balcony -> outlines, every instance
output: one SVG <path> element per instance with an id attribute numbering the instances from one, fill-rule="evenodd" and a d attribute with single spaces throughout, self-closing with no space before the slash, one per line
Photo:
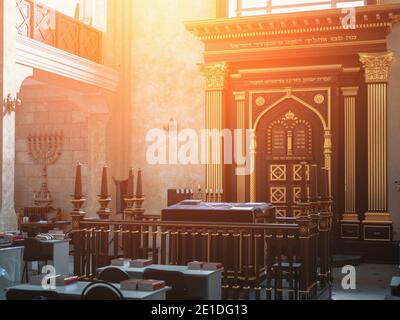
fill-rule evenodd
<path id="1" fill-rule="evenodd" d="M 40 4 L 33 0 L 16 0 L 17 20 L 16 27 L 19 35 L 32 39 L 96 63 L 101 63 L 102 59 L 101 55 L 102 39 L 102 32 L 87 25 L 77 20 L 58 12 L 53 9 Z"/>

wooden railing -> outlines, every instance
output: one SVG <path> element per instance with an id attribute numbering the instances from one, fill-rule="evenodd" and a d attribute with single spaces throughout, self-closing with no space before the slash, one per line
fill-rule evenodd
<path id="1" fill-rule="evenodd" d="M 55 10 L 40 4 L 33 0 L 16 0 L 17 20 L 16 26 L 18 34 L 57 48 L 97 63 L 101 63 L 102 39 L 102 32 L 73 18 L 67 16 Z"/>
<path id="2" fill-rule="evenodd" d="M 109 265 L 113 258 L 122 257 L 134 259 L 152 259 L 154 264 L 173 265 L 184 265 L 193 260 L 201 261 L 222 262 L 224 266 L 223 279 L 223 295 L 225 299 L 236 299 L 240 297 L 260 299 L 311 299 L 316 296 L 318 288 L 325 286 L 329 281 L 329 260 L 321 244 L 330 236 L 319 229 L 321 217 L 299 219 L 295 222 L 262 224 L 207 224 L 180 222 L 174 223 L 140 221 L 134 222 L 81 220 L 78 229 L 73 230 L 74 258 L 74 266 L 75 274 L 88 278 L 95 278 L 97 268 Z"/>

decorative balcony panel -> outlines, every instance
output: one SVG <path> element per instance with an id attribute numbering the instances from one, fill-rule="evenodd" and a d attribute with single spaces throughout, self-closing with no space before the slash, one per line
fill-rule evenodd
<path id="1" fill-rule="evenodd" d="M 33 3 L 29 1 L 23 0 L 17 0 L 16 6 L 17 12 L 17 22 L 16 26 L 18 33 L 18 34 L 29 37 L 31 36 L 30 31 L 31 33 L 31 23 L 32 19 L 31 15 L 32 11 Z"/>
<path id="2" fill-rule="evenodd" d="M 16 26 L 18 34 L 57 48 L 67 52 L 98 63 L 101 63 L 101 44 L 102 32 L 77 20 L 67 16 L 55 10 L 40 4 L 34 2 L 34 0 L 16 0 L 17 20 Z"/>

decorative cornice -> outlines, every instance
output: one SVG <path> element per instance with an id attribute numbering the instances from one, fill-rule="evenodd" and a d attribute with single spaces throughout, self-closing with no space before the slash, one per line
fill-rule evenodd
<path id="1" fill-rule="evenodd" d="M 205 80 L 205 85 L 207 90 L 222 90 L 226 87 L 229 71 L 229 65 L 225 62 L 221 62 L 218 63 L 205 64 L 201 66 L 201 71 L 203 72 Z"/>
<path id="2" fill-rule="evenodd" d="M 326 9 L 328 10 L 309 11 L 293 13 L 260 15 L 256 16 L 207 20 L 187 22 L 186 27 L 189 31 L 196 35 L 200 40 L 205 41 L 223 40 L 256 37 L 275 36 L 291 34 L 297 34 L 321 32 L 329 32 L 343 30 L 341 19 L 343 15 L 342 9 Z M 369 5 L 362 7 L 357 7 L 357 19 L 356 30 L 362 30 L 376 28 L 386 28 L 389 30 L 393 25 L 399 21 L 400 8 L 400 4 L 386 4 L 382 5 Z"/>
<path id="3" fill-rule="evenodd" d="M 390 70 L 390 65 L 394 58 L 394 52 L 384 52 L 382 53 L 360 53 L 360 60 L 365 70 L 365 79 L 367 83 L 374 83 L 387 82 L 389 78 Z"/>
<path id="4" fill-rule="evenodd" d="M 16 57 L 17 63 L 79 81 L 105 89 L 112 91 L 116 91 L 119 83 L 119 72 L 111 68 L 88 60 L 34 40 L 18 35 L 17 38 L 17 46 Z"/>

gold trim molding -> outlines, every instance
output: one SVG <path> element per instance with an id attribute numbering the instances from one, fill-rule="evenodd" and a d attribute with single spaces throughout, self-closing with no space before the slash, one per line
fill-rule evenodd
<path id="1" fill-rule="evenodd" d="M 382 53 L 359 53 L 361 63 L 362 63 L 365 70 L 365 79 L 367 83 L 387 82 L 389 78 L 390 72 L 390 66 L 394 58 L 394 52 L 384 52 Z"/>
<path id="2" fill-rule="evenodd" d="M 358 95 L 359 87 L 342 87 L 341 90 L 344 97 L 357 97 Z"/>
<path id="3" fill-rule="evenodd" d="M 228 78 L 229 70 L 229 65 L 225 62 L 221 62 L 217 63 L 205 64 L 201 66 L 201 70 L 204 74 L 206 90 L 222 90 L 226 87 Z"/>

